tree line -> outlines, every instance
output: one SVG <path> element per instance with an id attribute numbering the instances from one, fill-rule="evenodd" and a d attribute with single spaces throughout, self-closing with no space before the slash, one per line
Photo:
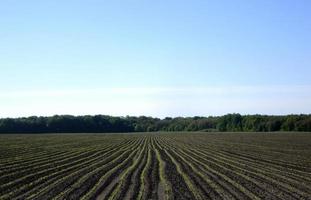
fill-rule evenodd
<path id="1" fill-rule="evenodd" d="M 254 132 L 277 131 L 311 131 L 311 115 L 288 115 L 282 116 L 252 115 L 228 114 L 223 116 L 197 117 L 180 117 L 172 118 L 168 117 L 163 119 L 143 116 L 137 117 L 128 116 L 124 117 L 116 117 L 104 115 L 86 116 L 57 115 L 49 117 L 41 117 L 5 118 L 0 119 L 0 133 L 92 133 L 135 132 L 175 131 L 208 131 L 212 132 L 217 131 L 241 131 Z"/>

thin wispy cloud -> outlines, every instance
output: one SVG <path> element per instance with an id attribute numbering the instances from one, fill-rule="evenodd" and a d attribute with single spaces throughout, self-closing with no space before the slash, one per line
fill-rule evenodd
<path id="1" fill-rule="evenodd" d="M 1 117 L 39 115 L 70 114 L 78 115 L 91 114 L 102 114 L 123 116 L 126 115 L 144 115 L 160 117 L 170 116 L 215 115 L 220 115 L 238 111 L 244 114 L 252 114 L 256 113 L 265 114 L 273 114 L 306 113 L 311 112 L 311 87 L 306 84 L 301 86 L 240 86 L 196 87 L 185 87 L 181 88 L 175 87 L 166 87 L 114 88 L 82 89 L 39 90 L 13 91 L 0 94 L 0 103 Z M 306 110 L 307 105 L 310 110 Z"/>
<path id="2" fill-rule="evenodd" d="M 45 90 L 16 90 L 1 92 L 0 97 L 62 97 L 69 96 L 92 95 L 173 95 L 233 95 L 268 94 L 274 94 L 278 95 L 283 94 L 287 95 L 296 93 L 294 94 L 310 95 L 311 89 L 311 85 L 305 85 L 289 86 L 283 85 L 285 86 L 223 86 L 201 87 L 120 87 L 108 88 L 86 89 L 63 89 L 53 90 L 49 89 Z"/>

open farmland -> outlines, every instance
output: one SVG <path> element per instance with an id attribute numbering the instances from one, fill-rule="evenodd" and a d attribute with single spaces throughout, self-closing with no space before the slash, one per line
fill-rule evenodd
<path id="1" fill-rule="evenodd" d="M 0 135 L 0 199 L 253 199 L 311 199 L 311 134 L 306 133 L 147 133 L 145 134 L 83 134 L 11 135 Z"/>

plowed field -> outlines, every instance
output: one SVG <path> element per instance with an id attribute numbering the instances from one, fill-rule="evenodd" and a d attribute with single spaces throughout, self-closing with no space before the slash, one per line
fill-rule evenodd
<path id="1" fill-rule="evenodd" d="M 311 199 L 311 133 L 145 133 L 143 134 L 59 134 L 17 135 L 0 135 L 0 199 L 129 199 L 251 199 Z"/>

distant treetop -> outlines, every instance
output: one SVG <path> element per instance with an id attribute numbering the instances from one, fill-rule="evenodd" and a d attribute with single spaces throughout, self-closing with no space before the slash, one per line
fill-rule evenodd
<path id="1" fill-rule="evenodd" d="M 36 117 L 36 116 L 21 118 L 6 118 L 0 119 L 0 133 L 97 133 L 130 132 L 143 132 L 166 131 L 234 131 L 260 132 L 277 131 L 311 131 L 311 115 L 290 115 L 282 116 L 252 115 L 227 114 L 227 115 L 215 117 L 201 117 L 197 116 L 193 117 L 177 117 L 175 118 L 167 117 L 163 119 L 143 116 L 137 117 L 128 116 L 124 117 L 116 117 L 104 115 L 97 115 L 93 116 L 87 115 L 83 116 L 57 115 L 50 117 Z"/>

